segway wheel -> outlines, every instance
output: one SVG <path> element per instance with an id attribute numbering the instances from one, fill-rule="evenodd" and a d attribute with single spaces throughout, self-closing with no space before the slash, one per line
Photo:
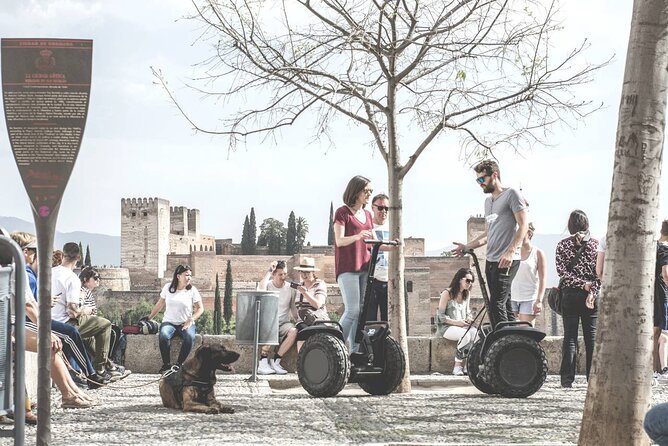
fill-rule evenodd
<path id="1" fill-rule="evenodd" d="M 384 363 L 380 365 L 383 369 L 383 373 L 376 375 L 370 375 L 364 380 L 359 382 L 359 386 L 366 392 L 372 395 L 386 395 L 392 393 L 400 384 L 404 376 L 405 370 L 405 358 L 404 353 L 397 341 L 390 336 L 386 336 L 384 343 L 385 354 Z"/>
<path id="2" fill-rule="evenodd" d="M 303 388 L 311 395 L 317 397 L 329 397 L 337 395 L 345 386 L 350 374 L 350 363 L 344 344 L 340 339 L 326 333 L 316 333 L 306 340 L 299 353 L 297 360 L 297 366 L 299 373 L 299 381 Z"/>
<path id="3" fill-rule="evenodd" d="M 467 356 L 467 364 L 469 380 L 480 391 L 487 394 L 495 394 L 497 393 L 492 386 L 485 381 L 484 376 L 481 372 L 481 362 L 485 358 L 481 359 L 481 352 L 483 344 L 483 339 L 479 339 L 474 343 Z"/>
<path id="4" fill-rule="evenodd" d="M 521 335 L 508 335 L 498 339 L 490 346 L 485 355 L 484 380 L 489 383 L 504 397 L 519 398 L 524 398 L 533 394 L 541 388 L 547 377 L 548 365 L 545 353 L 541 346 L 534 339 Z"/>

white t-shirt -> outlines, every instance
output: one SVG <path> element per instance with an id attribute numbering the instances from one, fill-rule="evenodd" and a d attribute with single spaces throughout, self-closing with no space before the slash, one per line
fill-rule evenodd
<path id="1" fill-rule="evenodd" d="M 169 289 L 171 282 L 164 286 L 160 294 L 161 298 L 165 299 L 165 310 L 163 322 L 168 322 L 175 325 L 179 325 L 185 323 L 188 319 L 192 317 L 192 311 L 194 303 L 202 301 L 201 296 L 197 289 L 193 285 L 190 290 L 184 289 L 171 293 Z"/>
<path id="2" fill-rule="evenodd" d="M 291 321 L 290 312 L 294 294 L 296 294 L 290 286 L 289 282 L 285 281 L 281 289 L 275 286 L 272 280 L 269 280 L 267 287 L 267 291 L 277 291 L 279 294 L 277 308 L 279 320 L 279 325 Z"/>
<path id="3" fill-rule="evenodd" d="M 378 250 L 377 261 L 374 273 L 374 278 L 379 281 L 387 282 L 389 277 L 388 269 L 389 269 L 388 251 Z M 374 225 L 373 233 L 376 240 L 389 240 L 390 235 L 388 222 L 382 225 Z"/>
<path id="4" fill-rule="evenodd" d="M 69 268 L 60 265 L 56 267 L 52 268 L 52 295 L 60 297 L 56 304 L 52 309 L 52 319 L 61 322 L 67 322 L 70 318 L 67 312 L 67 305 L 70 303 L 80 304 L 81 282 L 77 275 Z"/>

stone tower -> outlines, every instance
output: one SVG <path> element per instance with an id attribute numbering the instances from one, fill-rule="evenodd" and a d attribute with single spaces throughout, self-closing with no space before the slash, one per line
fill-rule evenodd
<path id="1" fill-rule="evenodd" d="M 156 278 L 163 278 L 166 267 L 166 258 L 169 251 L 170 217 L 170 208 L 168 200 L 157 198 L 134 198 L 121 200 L 121 266 L 129 270 L 133 286 L 143 287 L 142 285 L 153 287 Z M 187 217 L 183 222 L 187 225 Z"/>

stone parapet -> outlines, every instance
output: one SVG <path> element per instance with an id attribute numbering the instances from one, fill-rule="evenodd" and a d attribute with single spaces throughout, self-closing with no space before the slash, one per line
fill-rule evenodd
<path id="1" fill-rule="evenodd" d="M 453 371 L 456 343 L 442 338 L 430 337 L 408 336 L 408 353 L 411 373 L 418 374 L 436 373 L 449 374 Z M 128 335 L 127 349 L 125 355 L 125 366 L 134 372 L 141 373 L 156 373 L 162 364 L 159 351 L 157 335 Z M 226 348 L 239 352 L 241 357 L 234 365 L 237 372 L 250 374 L 252 370 L 252 345 L 238 345 L 234 336 L 228 335 L 215 336 L 211 335 L 197 335 L 194 348 L 203 345 L 223 344 Z M 541 343 L 547 357 L 550 374 L 558 374 L 561 361 L 561 354 L 562 338 L 557 336 L 548 336 Z M 281 363 L 289 372 L 295 372 L 296 366 L 296 349 L 292 348 L 284 357 Z M 584 373 L 584 343 L 580 337 L 578 346 L 577 369 L 578 373 Z M 180 338 L 176 337 L 172 341 L 171 352 L 172 361 L 176 361 L 181 343 Z"/>

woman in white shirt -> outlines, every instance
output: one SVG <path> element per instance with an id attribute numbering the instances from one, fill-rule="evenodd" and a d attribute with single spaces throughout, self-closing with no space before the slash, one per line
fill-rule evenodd
<path id="1" fill-rule="evenodd" d="M 178 334 L 183 340 L 176 365 L 180 367 L 191 352 L 194 343 L 196 332 L 195 320 L 203 314 L 202 299 L 197 289 L 191 285 L 192 272 L 190 267 L 186 265 L 179 265 L 175 270 L 172 281 L 164 286 L 160 294 L 160 298 L 153 308 L 148 318 L 152 320 L 158 312 L 165 308 L 165 313 L 159 331 L 159 346 L 163 364 L 159 373 L 163 373 L 172 367 L 170 357 L 171 339 Z"/>
<path id="2" fill-rule="evenodd" d="M 529 222 L 529 228 L 521 246 L 521 258 L 520 265 L 511 285 L 511 305 L 516 318 L 522 321 L 529 321 L 533 326 L 536 316 L 542 312 L 542 303 L 545 291 L 546 265 L 545 255 L 543 251 L 531 243 L 535 228 L 533 224 Z"/>

